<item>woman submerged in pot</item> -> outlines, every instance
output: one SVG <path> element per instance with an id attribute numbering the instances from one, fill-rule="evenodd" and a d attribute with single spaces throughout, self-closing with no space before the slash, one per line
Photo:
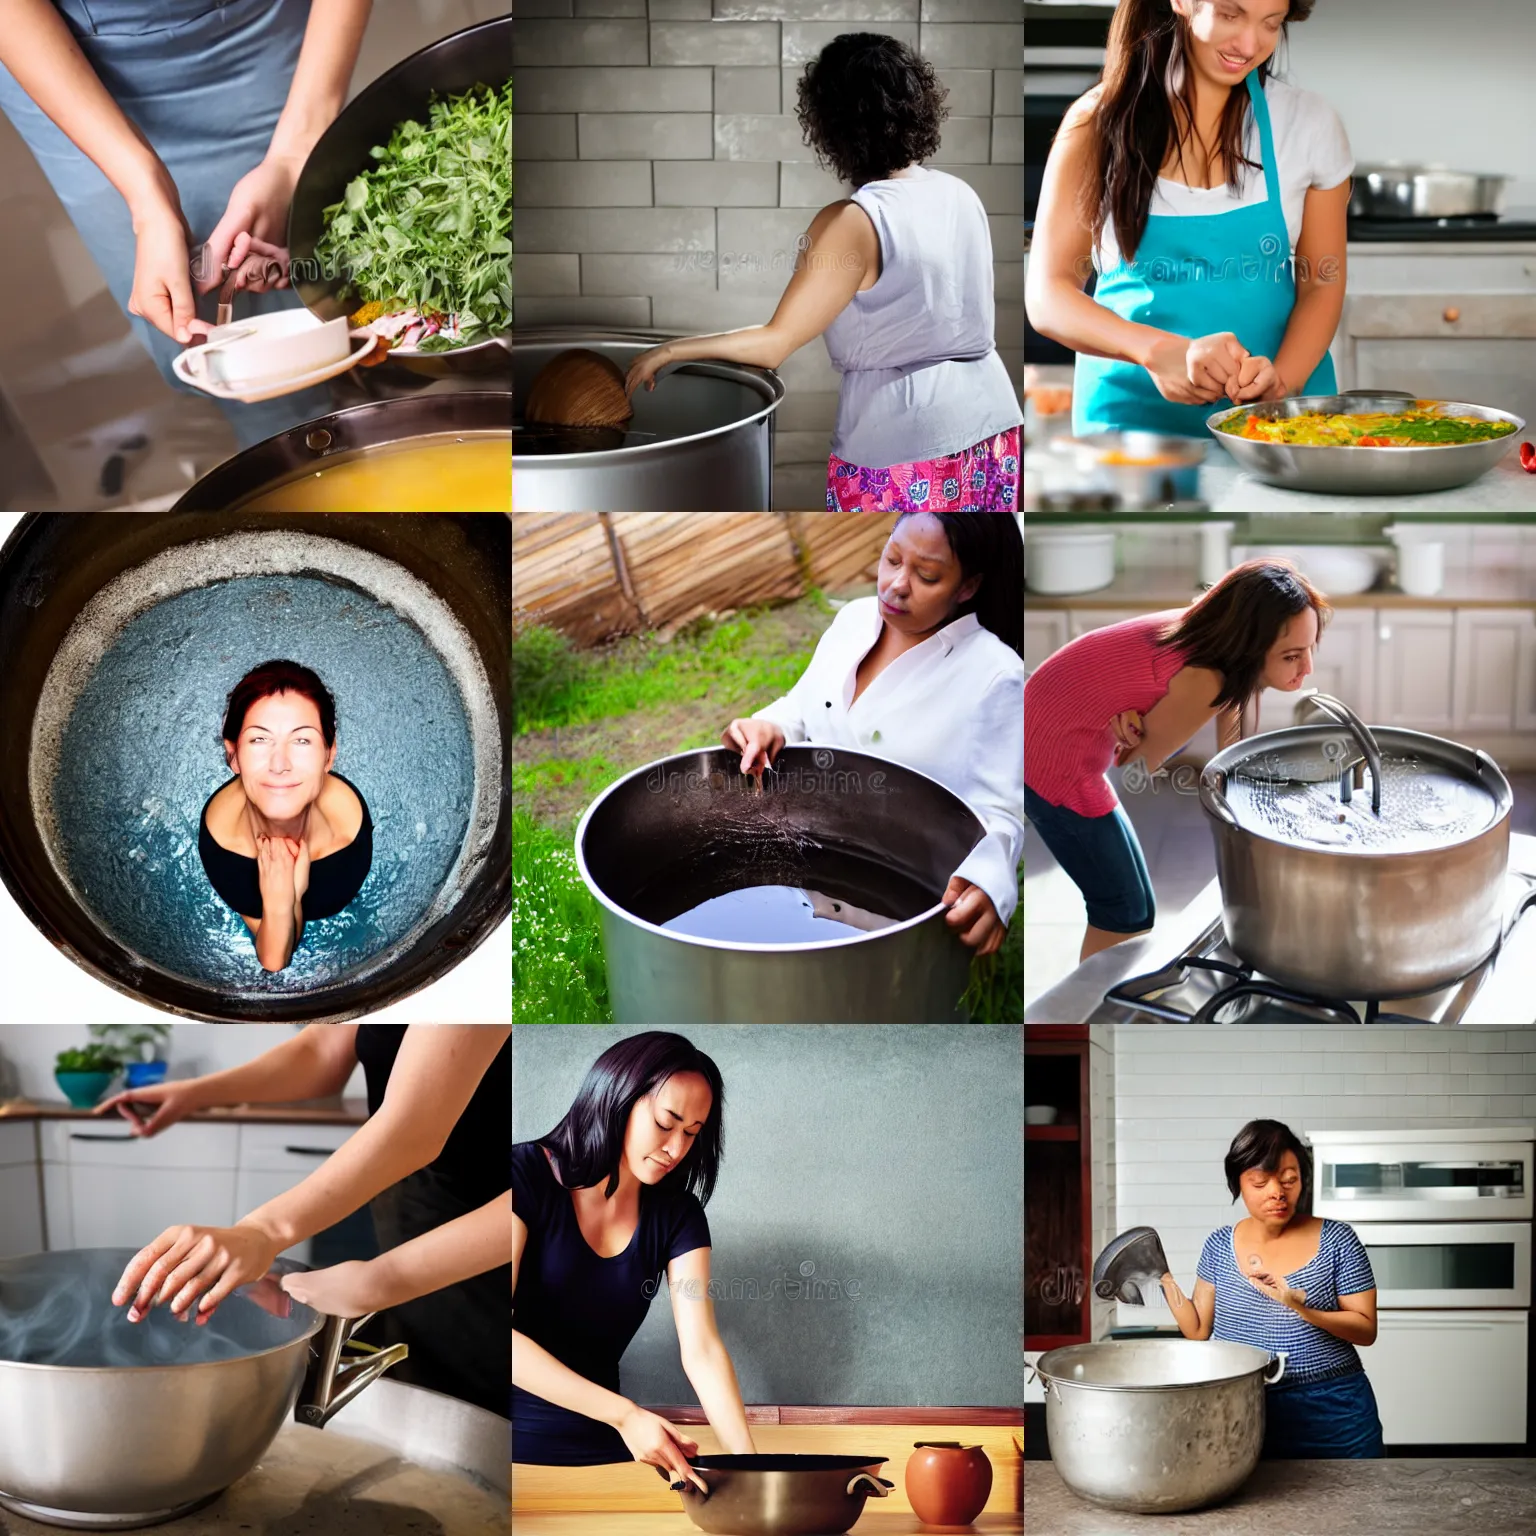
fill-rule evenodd
<path id="1" fill-rule="evenodd" d="M 843 746 L 895 761 L 938 780 L 971 806 L 988 830 L 950 879 L 940 900 L 950 908 L 945 921 L 979 957 L 999 950 L 1017 902 L 1017 870 L 1023 850 L 1023 540 L 1014 518 L 982 513 L 901 513 L 881 555 L 875 596 L 846 602 L 819 642 L 810 664 L 789 693 L 746 718 L 733 719 L 721 735 L 725 745 L 742 753 L 741 772 L 761 774 L 787 742 Z"/>
<path id="2" fill-rule="evenodd" d="M 1150 776 L 1214 717 L 1219 749 L 1239 741 L 1250 704 L 1256 728 L 1258 697 L 1264 687 L 1296 693 L 1311 674 L 1313 653 L 1333 609 L 1289 560 L 1259 558 L 1237 566 L 1186 609 L 1157 612 L 1087 632 L 1062 647 L 1031 673 L 1023 690 L 1029 745 L 1024 771 L 1024 809 L 1043 841 L 1084 897 L 1088 921 L 1079 960 L 1151 929 L 1156 915 L 1155 896 L 1138 838 L 1105 773 L 1111 766 L 1138 764 Z"/>
<path id="3" fill-rule="evenodd" d="M 336 916 L 358 895 L 372 865 L 372 818 L 358 789 L 331 769 L 336 757 L 334 700 L 318 676 L 308 668 L 287 660 L 272 660 L 247 673 L 229 694 L 222 735 L 227 764 L 237 775 L 209 797 L 200 822 L 199 850 L 205 872 L 218 895 L 243 918 L 253 937 L 261 967 L 273 973 L 286 968 L 302 938 L 306 923 Z"/>
<path id="4" fill-rule="evenodd" d="M 1311 1215 L 1312 1172 L 1309 1154 L 1288 1126 L 1271 1119 L 1247 1123 L 1234 1139 L 1223 1164 L 1232 1199 L 1242 1198 L 1248 1217 L 1207 1237 L 1202 1250 L 1193 1298 L 1185 1297 L 1171 1273 L 1162 1277 L 1163 1293 L 1184 1338 L 1217 1339 L 1251 1345 L 1287 1357 L 1283 1377 L 1266 1390 L 1266 1426 L 1262 1456 L 1273 1459 L 1379 1458 L 1385 1455 L 1376 1399 L 1357 1352 L 1377 1338 L 1376 1284 L 1366 1250 L 1350 1224 Z"/>
<path id="5" fill-rule="evenodd" d="M 644 1320 L 663 1271 L 667 1279 L 683 1368 L 726 1453 L 755 1453 L 737 1378 L 716 1324 L 709 1293 L 711 1238 L 703 1208 L 715 1186 L 721 1160 L 724 1087 L 717 1065 L 680 1035 L 650 1030 L 627 1038 L 607 1049 L 588 1071 L 567 1114 L 546 1136 L 512 1145 L 513 1249 L 512 1422 L 514 1463 L 574 1466 L 644 1461 L 708 1490 L 686 1461 L 698 1445 L 670 1422 L 621 1395 L 618 1362 Z"/>

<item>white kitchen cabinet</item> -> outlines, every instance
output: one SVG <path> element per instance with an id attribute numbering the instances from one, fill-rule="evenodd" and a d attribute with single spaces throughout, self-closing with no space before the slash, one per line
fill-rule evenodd
<path id="1" fill-rule="evenodd" d="M 1027 674 L 1040 666 L 1048 657 L 1068 642 L 1068 614 L 1063 610 L 1026 611 L 1024 625 L 1024 660 Z"/>
<path id="2" fill-rule="evenodd" d="M 1412 728 L 1443 735 L 1454 731 L 1454 668 L 1455 613 L 1452 609 L 1386 609 L 1376 612 L 1376 719 L 1371 723 Z"/>
<path id="3" fill-rule="evenodd" d="M 314 1171 L 354 1133 L 354 1127 L 341 1125 L 308 1125 L 293 1123 L 251 1123 L 240 1126 L 236 1197 L 236 1206 L 241 1216 L 287 1192 Z M 284 1251 L 285 1256 L 308 1264 L 312 1258 L 312 1239 L 306 1239 Z"/>
<path id="4" fill-rule="evenodd" d="M 1522 1310 L 1381 1312 L 1376 1343 L 1359 1352 L 1376 1397 L 1387 1446 L 1424 1445 L 1521 1444 L 1526 1440 L 1529 1313 Z"/>
<path id="5" fill-rule="evenodd" d="M 1520 628 L 1520 641 L 1516 664 L 1515 701 L 1513 722 L 1515 730 L 1536 733 L 1536 609 L 1529 609 L 1525 616 L 1526 621 Z"/>
<path id="6" fill-rule="evenodd" d="M 44 1247 L 42 1204 L 34 1123 L 27 1121 L 0 1122 L 0 1259 L 41 1251 Z"/>
<path id="7" fill-rule="evenodd" d="M 1456 612 L 1454 655 L 1455 672 L 1454 725 L 1458 731 L 1508 732 L 1514 729 L 1517 679 L 1525 633 L 1536 634 L 1530 609 L 1464 609 Z"/>

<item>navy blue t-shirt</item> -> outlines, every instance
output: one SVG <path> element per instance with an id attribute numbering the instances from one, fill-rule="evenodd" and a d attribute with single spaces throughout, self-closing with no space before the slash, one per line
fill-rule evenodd
<path id="1" fill-rule="evenodd" d="M 642 1186 L 637 1231 L 623 1254 L 602 1259 L 581 1234 L 569 1189 L 559 1184 L 543 1148 L 534 1141 L 512 1144 L 513 1207 L 528 1231 L 513 1298 L 513 1327 L 583 1377 L 614 1392 L 620 1391 L 619 1360 L 641 1325 L 671 1259 L 712 1244 L 707 1221 L 698 1199 L 680 1187 Z M 612 1426 L 573 1412 L 514 1386 L 512 1390 L 513 1462 L 541 1465 L 595 1465 L 631 1461 L 633 1456 Z"/>

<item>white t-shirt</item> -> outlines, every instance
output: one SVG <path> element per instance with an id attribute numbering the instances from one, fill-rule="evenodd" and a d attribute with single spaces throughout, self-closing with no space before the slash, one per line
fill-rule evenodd
<path id="1" fill-rule="evenodd" d="M 1355 162 L 1344 125 L 1333 107 L 1322 96 L 1271 77 L 1263 88 L 1270 115 L 1283 204 L 1292 254 L 1299 239 L 1307 190 L 1336 188 L 1352 173 Z M 1214 188 L 1192 188 L 1163 177 L 1157 181 L 1149 208 L 1150 216 L 1215 216 L 1267 200 L 1269 189 L 1264 171 L 1240 168 L 1241 195 L 1234 197 L 1226 183 Z M 1102 273 L 1120 264 L 1121 254 L 1110 219 L 1095 255 L 1095 268 Z M 1254 162 L 1262 162 L 1261 139 L 1250 109 L 1244 151 Z"/>

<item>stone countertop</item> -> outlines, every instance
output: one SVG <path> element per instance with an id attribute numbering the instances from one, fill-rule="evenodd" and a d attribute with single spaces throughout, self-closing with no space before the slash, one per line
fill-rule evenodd
<path id="1" fill-rule="evenodd" d="M 1097 1508 L 1068 1491 L 1051 1462 L 1028 1462 L 1025 1469 L 1024 1517 L 1030 1531 L 1053 1536 L 1125 1536 L 1141 1532 L 1167 1536 L 1415 1536 L 1527 1536 L 1536 1526 L 1536 1459 L 1391 1458 L 1379 1460 L 1263 1461 L 1233 1498 L 1214 1508 L 1182 1514 L 1138 1515 Z"/>
<path id="2" fill-rule="evenodd" d="M 1440 514 L 1449 518 L 1474 513 L 1524 513 L 1536 518 L 1536 476 L 1522 470 L 1517 452 L 1512 450 L 1499 464 L 1470 484 L 1451 490 L 1411 496 L 1376 497 L 1294 491 L 1271 486 L 1240 470 L 1218 446 L 1200 470 L 1200 495 L 1214 514 L 1269 512 L 1360 512 L 1378 510 L 1395 514 Z"/>
<path id="3" fill-rule="evenodd" d="M 309 1101 L 219 1106 L 193 1112 L 186 1120 L 219 1123 L 297 1123 L 359 1126 L 368 1119 L 367 1100 L 358 1098 L 333 1098 Z M 78 1109 L 63 1101 L 12 1100 L 0 1102 L 0 1120 L 89 1119 L 94 1116 L 92 1110 Z"/>
<path id="4" fill-rule="evenodd" d="M 1328 602 L 1336 608 L 1409 609 L 1503 607 L 1536 603 L 1536 571 L 1502 568 L 1447 567 L 1443 591 L 1432 597 L 1409 596 L 1388 585 L 1357 594 L 1328 594 Z M 1196 571 L 1170 566 L 1121 571 L 1110 585 L 1084 594 L 1054 595 L 1026 591 L 1030 611 L 1116 609 L 1146 605 L 1146 612 L 1187 605 L 1198 595 Z M 1305 544 L 1312 541 L 1300 537 L 1290 543 Z M 1148 522 L 1155 522 L 1155 514 L 1148 514 Z"/>
<path id="5" fill-rule="evenodd" d="M 674 1514 L 626 1512 L 516 1512 L 513 1518 L 514 1536 L 697 1536 L 698 1527 L 681 1511 Z M 884 1513 L 867 1506 L 851 1530 L 851 1536 L 924 1536 L 942 1530 L 961 1531 L 979 1536 L 1020 1536 L 1024 1528 L 1020 1514 L 1003 1512 L 984 1513 L 965 1528 L 925 1526 L 913 1513 Z M 1029 1529 L 1043 1536 L 1056 1536 L 1058 1527 L 1034 1522 Z"/>

